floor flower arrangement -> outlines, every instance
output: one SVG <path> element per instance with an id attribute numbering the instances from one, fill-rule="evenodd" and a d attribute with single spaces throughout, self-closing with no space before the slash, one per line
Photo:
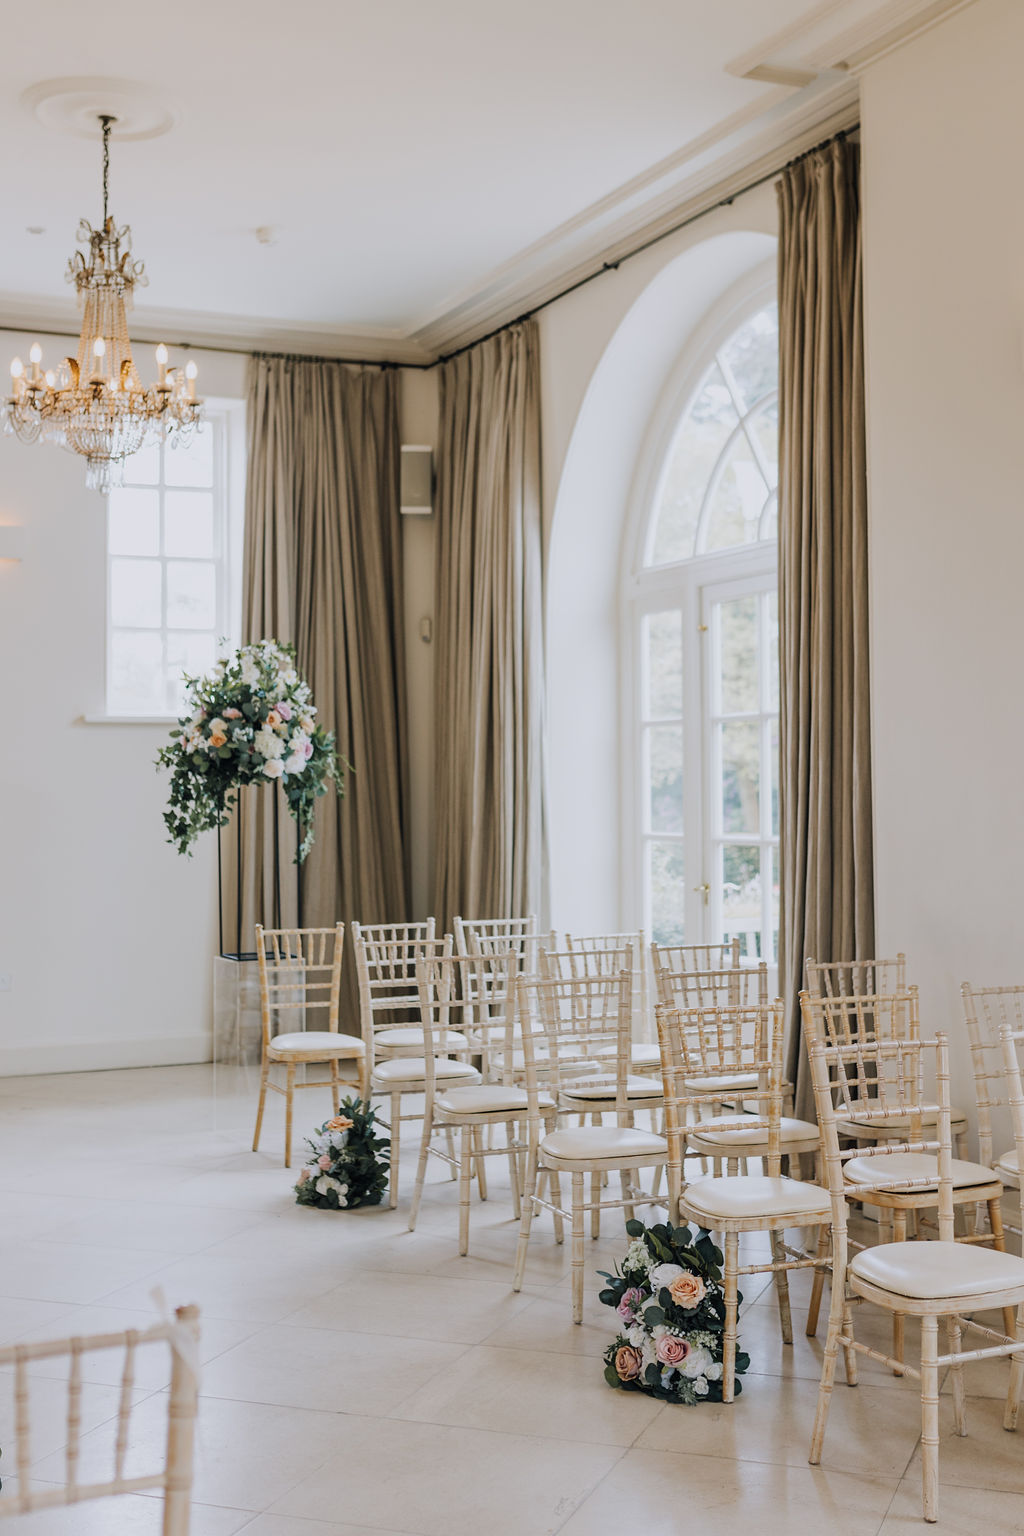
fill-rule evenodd
<path id="1" fill-rule="evenodd" d="M 378 1134 L 375 1110 L 356 1097 L 342 1101 L 340 1113 L 323 1124 L 307 1142 L 312 1155 L 301 1171 L 295 1188 L 297 1204 L 334 1210 L 380 1204 L 388 1181 L 390 1141 Z"/>
<path id="2" fill-rule="evenodd" d="M 169 744 L 158 753 L 157 766 L 171 769 L 169 806 L 164 815 L 170 841 L 185 855 L 201 832 L 225 825 L 239 787 L 281 781 L 289 811 L 301 831 L 297 862 L 304 860 L 313 842 L 313 807 L 332 782 L 340 796 L 343 784 L 334 735 L 318 723 L 310 688 L 296 670 L 294 649 L 270 639 L 243 647 L 233 656 L 219 661 L 207 677 L 186 679 L 189 714 L 180 719 Z"/>
<path id="3" fill-rule="evenodd" d="M 625 1228 L 632 1241 L 616 1274 L 601 1273 L 607 1283 L 599 1299 L 616 1310 L 621 1323 L 620 1332 L 605 1353 L 605 1379 L 612 1387 L 645 1393 L 665 1401 L 692 1405 L 702 1401 L 721 1401 L 725 1302 L 721 1283 L 723 1256 L 705 1229 L 694 1236 L 689 1227 L 652 1226 L 631 1219 Z M 749 1368 L 750 1356 L 737 1350 L 736 1377 Z M 737 1378 L 734 1391 L 741 1392 L 741 1383 Z"/>

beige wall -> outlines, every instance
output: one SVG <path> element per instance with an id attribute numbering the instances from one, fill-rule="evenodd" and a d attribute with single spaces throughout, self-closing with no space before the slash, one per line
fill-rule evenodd
<path id="1" fill-rule="evenodd" d="M 1024 672 L 1024 345 L 1024 186 L 1019 169 L 1024 117 L 1018 65 L 1024 53 L 1024 7 L 1016 0 L 983 0 L 876 65 L 863 80 L 863 156 L 870 486 L 876 870 L 879 948 L 906 949 L 911 977 L 921 983 L 925 1029 L 959 1028 L 958 985 L 1024 982 Z M 968 1061 L 960 1044 L 955 1065 L 966 1084 Z"/>

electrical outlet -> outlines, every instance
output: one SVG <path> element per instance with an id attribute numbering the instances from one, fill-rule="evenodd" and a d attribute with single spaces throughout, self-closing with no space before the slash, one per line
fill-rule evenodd
<path id="1" fill-rule="evenodd" d="M 9 992 L 12 988 L 12 982 L 13 978 L 11 973 L 0 973 L 0 992 Z"/>

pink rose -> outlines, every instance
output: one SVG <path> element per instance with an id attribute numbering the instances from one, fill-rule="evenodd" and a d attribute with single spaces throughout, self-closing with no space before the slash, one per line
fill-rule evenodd
<path id="1" fill-rule="evenodd" d="M 630 1287 L 624 1292 L 616 1309 L 617 1313 L 624 1322 L 628 1324 L 632 1322 L 636 1313 L 644 1299 L 642 1291 L 636 1287 Z"/>
<path id="2" fill-rule="evenodd" d="M 282 701 L 275 705 L 276 711 L 281 720 L 287 721 L 292 718 L 293 711 L 291 705 L 286 701 Z"/>
<path id="3" fill-rule="evenodd" d="M 619 1379 L 623 1381 L 631 1381 L 638 1378 L 641 1370 L 642 1358 L 639 1350 L 629 1345 L 623 1345 L 617 1349 L 614 1358 L 614 1366 Z"/>
<path id="4" fill-rule="evenodd" d="M 656 1358 L 664 1366 L 677 1368 L 685 1361 L 690 1352 L 690 1346 L 686 1339 L 666 1332 L 656 1343 Z"/>
<path id="5" fill-rule="evenodd" d="M 706 1287 L 702 1278 L 690 1272 L 685 1272 L 673 1280 L 668 1287 L 672 1300 L 680 1308 L 689 1310 L 699 1306 L 705 1295 Z"/>
<path id="6" fill-rule="evenodd" d="M 331 1165 L 331 1158 L 325 1153 L 318 1158 L 318 1166 L 325 1172 L 329 1170 Z"/>
<path id="7" fill-rule="evenodd" d="M 238 719 L 242 717 L 241 711 L 236 708 L 233 707 L 225 709 L 223 713 L 225 719 Z"/>
<path id="8" fill-rule="evenodd" d="M 313 755 L 313 745 L 311 741 L 307 740 L 304 745 L 303 749 L 304 755 L 307 760 Z"/>

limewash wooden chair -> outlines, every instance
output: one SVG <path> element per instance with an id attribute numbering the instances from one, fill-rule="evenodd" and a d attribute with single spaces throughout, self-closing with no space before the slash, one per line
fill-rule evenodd
<path id="1" fill-rule="evenodd" d="M 636 931 L 582 936 L 565 933 L 564 950 L 577 954 L 614 950 L 623 954 L 622 964 L 633 973 L 633 1029 L 632 1066 L 634 1071 L 650 1071 L 660 1076 L 660 1058 L 655 1037 L 651 999 L 652 991 L 649 949 L 642 929 Z"/>
<path id="2" fill-rule="evenodd" d="M 342 1061 L 354 1064 L 357 1091 L 365 1098 L 369 1073 L 367 1051 L 362 1037 L 339 1032 L 340 984 L 344 931 L 341 923 L 332 928 L 268 929 L 256 924 L 256 943 L 261 1006 L 262 1040 L 260 1093 L 252 1149 L 258 1151 L 268 1088 L 286 1098 L 285 1141 L 285 1167 L 291 1166 L 294 1091 L 298 1088 L 324 1088 L 323 1082 L 296 1081 L 296 1068 L 314 1064 L 329 1066 L 332 1109 L 337 1114 L 341 1082 L 354 1082 L 350 1076 L 342 1080 L 339 1070 Z M 312 1010 L 325 1010 L 324 1029 L 306 1028 L 307 1018 Z M 287 1076 L 283 1087 L 272 1079 L 271 1070 L 282 1065 Z"/>
<path id="3" fill-rule="evenodd" d="M 940 1370 L 950 1367 L 954 1423 L 959 1436 L 967 1433 L 963 1366 L 976 1360 L 1011 1357 L 1004 1428 L 1016 1429 L 1024 1374 L 1024 1259 L 954 1240 L 955 1163 L 952 1154 L 948 1040 L 942 1033 L 935 1040 L 876 1038 L 841 1043 L 818 1036 L 809 1040 L 810 1064 L 822 1136 L 832 1221 L 832 1292 L 827 1336 L 809 1459 L 814 1466 L 821 1462 L 839 1349 L 843 1349 L 847 1384 L 857 1384 L 856 1355 L 864 1354 L 920 1382 L 923 1516 L 929 1523 L 938 1519 L 939 1398 Z M 882 1243 L 851 1254 L 847 1211 L 851 1163 L 879 1165 L 871 1181 L 875 1193 L 912 1200 L 919 1195 L 938 1206 L 938 1241 Z M 855 1337 L 852 1304 L 867 1301 L 900 1319 L 919 1318 L 921 1330 L 920 1369 L 870 1348 Z M 845 1152 L 839 1146 L 844 1124 L 868 1124 L 882 1116 L 902 1117 L 910 1128 L 906 1143 L 857 1144 Z M 1002 1334 L 962 1314 L 1002 1310 L 1011 1323 Z M 966 1351 L 961 1348 L 964 1329 L 980 1335 L 983 1347 Z M 949 1350 L 938 1354 L 938 1323 L 945 1317 Z M 937 1141 L 921 1139 L 928 1127 L 937 1129 Z"/>
<path id="4" fill-rule="evenodd" d="M 419 1015 L 419 996 L 417 978 L 417 961 L 424 945 L 436 942 L 435 920 L 431 918 L 418 923 L 365 925 L 353 921 L 351 931 L 358 979 L 361 1030 L 372 1065 L 397 1057 L 418 1057 L 422 1052 L 423 1038 Z M 465 1036 L 452 1030 L 446 1042 L 448 1054 L 464 1053 L 469 1047 Z"/>
<path id="5" fill-rule="evenodd" d="M 1020 1213 L 1021 1189 L 1019 1153 L 1015 1146 L 996 1152 L 996 1113 L 1007 1110 L 1006 1086 L 1000 1037 L 1003 1030 L 1024 1031 L 1024 986 L 974 987 L 965 982 L 961 989 L 975 1084 L 980 1162 L 993 1168 L 1005 1186 L 1017 1191 Z M 1016 1227 L 1008 1227 L 1023 1240 L 1024 1217 Z"/>
<path id="6" fill-rule="evenodd" d="M 526 1145 L 518 1133 L 529 1107 L 527 1090 L 516 1082 L 514 1032 L 514 986 L 518 962 L 512 951 L 503 956 L 455 955 L 447 951 L 420 955 L 418 966 L 423 1058 L 427 1068 L 422 1137 L 408 1228 L 415 1229 L 430 1154 L 447 1164 L 459 1181 L 459 1253 L 464 1256 L 469 1250 L 471 1180 L 476 1177 L 480 1200 L 487 1200 L 486 1158 L 493 1156 L 507 1157 L 514 1219 L 521 1215 L 519 1157 Z M 455 1018 L 478 1049 L 483 1081 L 453 1085 L 436 1077 L 436 1058 Z M 433 1131 L 459 1132 L 459 1152 L 449 1143 L 447 1151 L 432 1143 Z M 555 1103 L 549 1095 L 540 1095 L 539 1111 L 551 1129 L 554 1125 Z M 492 1143 L 489 1133 L 503 1125 L 506 1134 L 500 1146 Z"/>
<path id="7" fill-rule="evenodd" d="M 118 1495 L 160 1494 L 162 1507 L 161 1536 L 189 1536 L 198 1381 L 199 1310 L 194 1306 L 178 1307 L 175 1316 L 143 1329 L 18 1344 L 0 1350 L 0 1372 L 14 1383 L 14 1445 L 4 1438 L 5 1468 L 10 1460 L 17 1475 L 17 1487 L 6 1487 L 0 1501 L 0 1520 Z M 93 1351 L 124 1351 L 111 1469 L 106 1477 L 98 1475 L 89 1463 L 85 1478 L 82 1474 L 82 1417 L 83 1357 Z M 33 1483 L 32 1418 L 30 1372 L 35 1361 L 68 1360 L 68 1392 L 64 1447 L 64 1483 L 58 1487 Z M 144 1474 L 129 1474 L 127 1467 L 132 1448 L 130 1427 L 138 1352 L 169 1345 L 171 1361 L 170 1387 L 166 1398 L 167 1426 L 160 1468 Z M 52 1422 L 43 1426 L 46 1438 L 54 1436 Z M 43 1536 L 49 1522 L 40 1522 L 38 1529 Z"/>
<path id="8" fill-rule="evenodd" d="M 664 1164 L 668 1151 L 664 1137 L 632 1125 L 636 1104 L 629 1096 L 633 980 L 626 969 L 620 974 L 617 1009 L 603 1009 L 597 1019 L 593 1009 L 581 1005 L 581 991 L 594 983 L 550 977 L 518 977 L 516 984 L 516 1043 L 522 1054 L 528 1101 L 528 1147 L 513 1289 L 522 1288 L 534 1214 L 543 1208 L 554 1215 L 556 1241 L 560 1241 L 563 1221 L 570 1222 L 572 1249 L 572 1314 L 574 1323 L 582 1322 L 584 1291 L 584 1224 L 589 1212 L 594 1236 L 601 1209 L 621 1209 L 630 1218 L 637 1204 L 664 1204 L 632 1183 L 635 1171 Z M 595 1101 L 587 1096 L 595 1086 L 611 1096 L 601 1099 L 601 1124 L 550 1129 L 544 1100 L 553 1099 L 560 1111 L 578 1116 L 582 1109 L 592 1113 Z M 601 1197 L 602 1176 L 619 1170 L 622 1198 Z M 571 1193 L 568 1207 L 561 1198 L 561 1175 L 569 1175 Z M 597 1053 L 612 1043 L 615 1047 L 614 1064 Z M 591 1200 L 585 1200 L 585 1176 L 591 1174 Z M 550 1198 L 545 1196 L 542 1177 L 550 1183 Z"/>
<path id="9" fill-rule="evenodd" d="M 791 1133 L 782 1115 L 783 1004 L 778 999 L 773 1004 L 681 1009 L 662 1003 L 655 1007 L 663 1064 L 668 1149 L 669 1217 L 675 1225 L 682 1219 L 721 1234 L 724 1240 L 724 1294 L 726 1309 L 723 1355 L 723 1402 L 734 1400 L 739 1276 L 770 1272 L 775 1280 L 783 1341 L 792 1344 L 792 1325 L 787 1276 L 791 1269 L 813 1268 L 820 1275 L 827 1266 L 827 1224 L 831 1205 L 827 1193 L 815 1184 L 781 1176 L 781 1153 L 799 1146 L 812 1150 L 817 1146 L 818 1130 L 804 1122 L 788 1122 L 799 1130 Z M 768 1231 L 772 1254 L 770 1262 L 739 1265 L 739 1238 L 744 1233 Z M 729 1172 L 686 1181 L 686 1156 L 689 1151 L 726 1159 Z M 815 1257 L 785 1247 L 786 1228 L 819 1227 Z M 754 1077 L 760 1113 L 725 1115 L 724 1110 L 750 1094 L 745 1085 Z M 756 1176 L 736 1173 L 738 1157 L 761 1156 L 764 1171 Z M 723 1111 L 709 1120 L 691 1120 L 692 1115 L 708 1108 Z M 696 1083 L 713 1083 L 712 1087 L 694 1088 Z"/>

